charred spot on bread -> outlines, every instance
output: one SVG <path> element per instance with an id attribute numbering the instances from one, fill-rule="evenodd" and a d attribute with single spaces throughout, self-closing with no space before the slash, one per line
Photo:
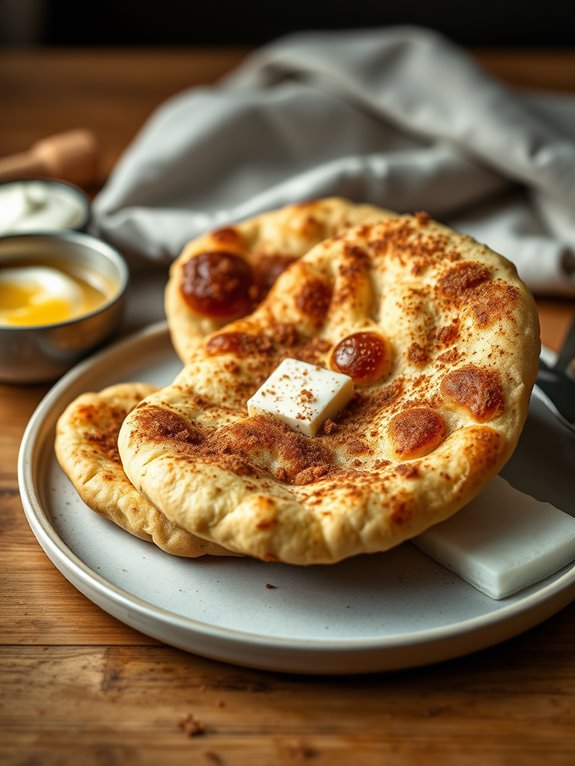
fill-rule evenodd
<path id="1" fill-rule="evenodd" d="M 504 397 L 499 374 L 493 370 L 472 365 L 467 365 L 447 373 L 440 384 L 440 392 L 446 403 L 460 407 L 470 413 L 476 421 L 483 422 L 493 418 L 504 410 Z"/>
<path id="2" fill-rule="evenodd" d="M 183 264 L 181 270 L 180 288 L 183 298 L 190 309 L 197 314 L 209 317 L 225 317 L 230 318 L 245 315 L 253 305 L 252 297 L 254 277 L 251 267 L 242 257 L 234 253 L 216 250 L 196 254 Z"/>
<path id="3" fill-rule="evenodd" d="M 383 378 L 388 376 L 392 365 L 392 352 L 389 344 L 381 334 L 371 331 L 361 331 L 347 336 L 338 343 L 333 350 L 331 357 L 331 365 L 334 370 L 350 376 L 356 385 L 363 386 L 368 386 Z"/>
<path id="4" fill-rule="evenodd" d="M 407 460 L 424 456 L 436 449 L 445 439 L 447 432 L 445 421 L 437 411 L 427 407 L 413 407 L 402 411 L 392 418 L 389 424 L 388 430 L 396 458 Z"/>

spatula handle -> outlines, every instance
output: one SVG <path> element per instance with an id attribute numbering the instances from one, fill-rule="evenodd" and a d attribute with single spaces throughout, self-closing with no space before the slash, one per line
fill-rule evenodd
<path id="1" fill-rule="evenodd" d="M 97 139 L 90 130 L 78 129 L 55 135 L 42 140 L 33 145 L 29 151 L 16 154 L 8 157 L 0 158 L 0 181 L 5 181 L 37 177 L 51 177 L 71 182 L 79 186 L 88 186 L 99 181 L 99 149 Z"/>

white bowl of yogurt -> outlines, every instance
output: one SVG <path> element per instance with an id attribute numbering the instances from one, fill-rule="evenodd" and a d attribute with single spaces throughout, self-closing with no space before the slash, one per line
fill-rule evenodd
<path id="1" fill-rule="evenodd" d="M 89 223 L 91 215 L 91 204 L 87 195 L 79 188 L 67 182 L 49 179 L 27 179 L 0 183 L 0 236 L 21 233 L 70 230 L 85 231 Z"/>

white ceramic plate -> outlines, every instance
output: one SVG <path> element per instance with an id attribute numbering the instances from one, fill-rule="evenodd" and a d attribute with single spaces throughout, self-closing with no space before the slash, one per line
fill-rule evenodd
<path id="1" fill-rule="evenodd" d="M 575 567 L 570 567 L 515 596 L 501 601 L 491 600 L 408 544 L 384 554 L 357 557 L 336 565 L 301 568 L 249 560 L 212 558 L 192 560 L 174 558 L 131 536 L 90 511 L 78 497 L 55 461 L 53 446 L 55 422 L 66 405 L 80 393 L 124 381 L 145 381 L 158 385 L 170 383 L 181 367 L 172 349 L 165 324 L 156 325 L 82 363 L 61 380 L 40 403 L 24 434 L 19 461 L 19 483 L 26 516 L 42 548 L 62 574 L 93 602 L 128 625 L 169 644 L 208 657 L 257 668 L 306 673 L 357 673 L 410 667 L 459 656 L 509 638 L 547 618 L 575 598 Z M 506 470 L 507 478 L 515 485 L 568 510 L 568 478 L 575 470 L 575 439 L 556 425 L 536 401 L 516 455 Z M 545 446 L 547 473 L 542 468 L 542 438 L 552 439 L 554 447 Z"/>

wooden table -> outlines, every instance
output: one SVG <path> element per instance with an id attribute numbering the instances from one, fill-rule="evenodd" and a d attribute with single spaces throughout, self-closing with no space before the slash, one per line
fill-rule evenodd
<path id="1" fill-rule="evenodd" d="M 0 762 L 4 764 L 75 765 L 238 764 L 408 764 L 571 764 L 575 762 L 575 604 L 518 638 L 468 657 L 416 670 L 359 677 L 298 677 L 242 669 L 199 658 L 162 645 L 112 619 L 77 592 L 49 562 L 29 530 L 20 504 L 16 475 L 17 448 L 26 422 L 47 388 L 0 386 L 0 598 Z M 151 52 L 137 51 L 68 51 L 6 52 L 0 54 L 0 155 L 20 151 L 45 135 L 79 126 L 93 128 L 103 144 L 103 178 L 146 118 L 162 99 L 190 85 L 212 81 L 241 60 L 244 50 Z M 575 91 L 575 53 L 491 52 L 475 52 L 488 69 L 515 84 Z M 572 301 L 540 300 L 543 342 L 553 348 L 558 346 L 574 307 Z M 194 737 L 183 722 L 190 715 L 203 723 L 204 733 Z"/>

